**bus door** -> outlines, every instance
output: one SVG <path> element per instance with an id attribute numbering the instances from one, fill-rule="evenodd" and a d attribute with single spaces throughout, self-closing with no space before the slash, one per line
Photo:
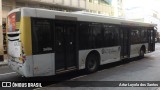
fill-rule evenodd
<path id="1" fill-rule="evenodd" d="M 56 21 L 55 24 L 55 63 L 56 73 L 59 73 L 67 71 L 76 69 L 76 62 L 77 64 L 76 59 L 77 61 L 76 56 L 76 24 L 72 22 L 60 21 Z"/>
<path id="2" fill-rule="evenodd" d="M 121 43 L 121 59 L 129 58 L 130 56 L 130 32 L 129 28 L 125 27 L 122 27 L 121 31 L 120 29 Z"/>
<path id="3" fill-rule="evenodd" d="M 154 51 L 155 49 L 155 32 L 154 31 L 156 30 L 148 30 L 148 39 L 149 43 L 148 48 L 149 51 Z"/>

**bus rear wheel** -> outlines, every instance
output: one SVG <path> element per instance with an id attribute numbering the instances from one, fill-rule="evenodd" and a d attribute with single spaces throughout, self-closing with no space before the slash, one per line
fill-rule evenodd
<path id="1" fill-rule="evenodd" d="M 142 48 L 140 51 L 140 56 L 139 54 L 140 59 L 144 58 L 144 50 Z"/>
<path id="2" fill-rule="evenodd" d="M 89 55 L 86 60 L 86 68 L 85 69 L 87 73 L 92 73 L 97 71 L 99 65 L 98 61 L 98 57 L 95 55 Z"/>

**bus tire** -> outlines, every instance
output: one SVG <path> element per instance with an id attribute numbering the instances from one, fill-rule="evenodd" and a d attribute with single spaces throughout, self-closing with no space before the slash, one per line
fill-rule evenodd
<path id="1" fill-rule="evenodd" d="M 139 55 L 140 59 L 144 58 L 144 53 L 145 53 L 144 49 L 140 49 L 140 54 Z"/>
<path id="2" fill-rule="evenodd" d="M 87 57 L 85 67 L 86 72 L 88 73 L 92 73 L 97 71 L 99 64 L 99 57 L 97 55 L 93 54 L 89 54 Z"/>

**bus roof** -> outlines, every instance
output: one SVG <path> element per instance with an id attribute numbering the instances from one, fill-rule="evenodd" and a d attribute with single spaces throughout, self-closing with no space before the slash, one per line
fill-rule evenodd
<path id="1" fill-rule="evenodd" d="M 128 20 L 120 18 L 113 17 L 101 15 L 95 14 L 84 12 L 68 12 L 58 11 L 45 9 L 35 8 L 24 7 L 16 9 L 15 9 L 10 12 L 9 14 L 17 11 L 21 10 L 22 13 L 20 14 L 23 16 L 35 17 L 46 18 L 57 19 L 70 20 L 79 21 L 94 22 L 104 23 L 113 24 L 123 25 L 132 26 L 140 26 L 151 27 L 155 27 L 156 25 L 157 24 L 152 24 L 148 23 L 138 22 L 130 20 Z"/>

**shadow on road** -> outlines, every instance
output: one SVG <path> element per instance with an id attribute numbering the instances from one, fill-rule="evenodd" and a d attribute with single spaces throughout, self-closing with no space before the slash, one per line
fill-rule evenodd
<path id="1" fill-rule="evenodd" d="M 66 73 L 53 76 L 38 77 L 28 78 L 23 77 L 19 76 L 15 77 L 14 78 L 15 83 L 17 81 L 29 83 L 28 82 L 34 83 L 32 82 L 37 82 L 42 83 L 42 85 L 43 87 L 49 85 L 58 83 L 66 81 L 71 79 L 74 78 L 88 74 L 83 70 L 78 70 L 80 71 L 74 71 Z M 100 66 L 98 70 L 99 71 L 106 69 L 112 68 L 117 66 L 127 64 L 131 62 L 136 61 L 142 60 L 143 59 L 135 58 L 131 58 L 133 59 L 128 59 L 127 61 L 127 59 L 120 61 L 112 63 L 111 63 L 104 65 Z M 148 56 L 144 57 L 146 59 L 151 59 L 151 57 L 146 57 Z"/>

